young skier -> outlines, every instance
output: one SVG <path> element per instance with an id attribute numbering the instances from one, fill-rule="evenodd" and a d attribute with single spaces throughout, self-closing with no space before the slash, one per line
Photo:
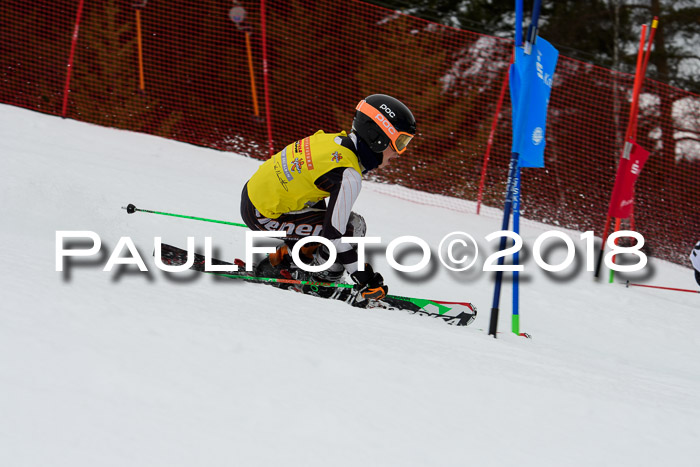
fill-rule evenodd
<path id="1" fill-rule="evenodd" d="M 359 270 L 357 250 L 350 243 L 341 243 L 341 237 L 363 237 L 366 229 L 364 218 L 351 211 L 361 189 L 362 174 L 389 164 L 392 159 L 403 153 L 416 132 L 416 121 L 410 110 L 398 100 L 387 95 L 375 94 L 360 101 L 356 108 L 351 132 L 327 133 L 321 131 L 290 144 L 261 165 L 243 188 L 241 199 L 241 216 L 248 227 L 254 230 L 287 231 L 287 237 L 275 252 L 256 265 L 255 275 L 267 277 L 308 278 L 308 274 L 295 265 L 291 257 L 291 249 L 300 238 L 311 236 L 321 236 L 331 241 L 337 252 L 337 262 L 328 269 L 311 276 L 313 280 L 335 282 L 347 271 L 355 284 L 355 306 L 367 306 L 370 300 L 380 300 L 389 292 L 381 275 L 373 271 L 371 265 L 365 264 L 363 272 Z M 305 263 L 313 265 L 325 263 L 329 253 L 324 245 L 308 244 L 301 248 L 301 258 Z"/>

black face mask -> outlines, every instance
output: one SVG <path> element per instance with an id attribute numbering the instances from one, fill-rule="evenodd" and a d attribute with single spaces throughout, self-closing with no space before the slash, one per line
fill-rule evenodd
<path id="1" fill-rule="evenodd" d="M 357 153 L 361 163 L 366 172 L 375 169 L 382 163 L 383 159 L 383 154 L 373 152 L 366 143 L 362 139 L 358 137 L 357 140 Z"/>

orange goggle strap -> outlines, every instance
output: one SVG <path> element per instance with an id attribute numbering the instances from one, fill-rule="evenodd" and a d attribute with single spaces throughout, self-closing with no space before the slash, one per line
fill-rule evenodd
<path id="1" fill-rule="evenodd" d="M 359 111 L 370 118 L 374 123 L 378 125 L 389 138 L 393 148 L 398 154 L 402 154 L 406 149 L 413 136 L 412 134 L 405 132 L 399 132 L 385 116 L 383 113 L 364 100 L 360 100 L 355 110 Z"/>

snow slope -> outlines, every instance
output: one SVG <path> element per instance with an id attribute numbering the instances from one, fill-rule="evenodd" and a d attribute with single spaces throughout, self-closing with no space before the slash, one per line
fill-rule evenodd
<path id="1" fill-rule="evenodd" d="M 480 273 L 484 257 L 496 248 L 483 237 L 500 228 L 500 212 L 491 209 L 479 216 L 402 201 L 403 189 L 367 184 L 356 205 L 369 224 L 368 235 L 382 236 L 384 246 L 401 235 L 416 235 L 428 241 L 435 252 L 442 236 L 459 229 L 474 235 L 483 251 L 475 268 L 463 273 L 451 273 L 434 259 L 425 272 L 398 274 L 387 265 L 381 246 L 371 250 L 370 260 L 385 276 L 393 294 L 475 302 L 481 313 L 468 329 L 396 311 L 362 310 L 268 287 L 189 273 L 168 275 L 156 269 L 151 256 L 154 236 L 184 248 L 188 234 L 202 247 L 204 236 L 212 236 L 217 256 L 228 259 L 244 255 L 244 228 L 141 213 L 130 215 L 120 208 L 130 202 L 141 208 L 238 222 L 239 191 L 260 162 L 251 159 L 144 135 L 103 128 L 0 105 L 0 170 L 2 262 L 0 266 L 0 465 L 7 466 L 448 466 L 608 466 L 698 465 L 695 445 L 700 437 L 699 295 L 594 282 L 585 269 L 583 241 L 569 231 L 577 246 L 576 265 L 561 273 L 544 274 L 527 253 L 521 293 L 521 329 L 534 337 L 530 340 L 510 334 L 510 286 L 504 286 L 499 340 L 486 335 L 493 291 L 493 273 Z M 99 257 L 73 259 L 63 273 L 55 271 L 56 231 L 96 231 L 103 243 Z M 629 277 L 647 283 L 697 289 L 690 269 L 652 259 L 643 272 Z M 101 270 L 122 236 L 131 237 L 150 270 L 145 273 L 132 266 Z M 522 233 L 527 248 L 550 227 L 524 221 Z M 419 260 L 415 249 L 399 254 L 406 264 Z M 564 254 L 561 248 L 551 250 L 551 263 Z"/>

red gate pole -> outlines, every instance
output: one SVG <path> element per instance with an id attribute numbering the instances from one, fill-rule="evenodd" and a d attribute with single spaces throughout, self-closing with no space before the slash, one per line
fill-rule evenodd
<path id="1" fill-rule="evenodd" d="M 632 126 L 634 118 L 634 113 L 636 109 L 636 101 L 638 97 L 638 91 L 641 67 L 642 67 L 647 25 L 643 24 L 641 29 L 640 40 L 632 94 L 632 100 L 630 108 L 630 112 L 624 141 L 623 154 L 628 148 L 631 149 L 630 138 L 632 131 Z M 608 237 L 611 220 L 610 212 L 612 203 L 612 195 L 606 217 L 606 222 L 602 237 L 601 247 L 594 275 L 595 279 L 599 277 L 602 262 L 605 250 L 606 242 Z M 617 182 L 617 174 L 615 179 Z"/>
<path id="2" fill-rule="evenodd" d="M 658 24 L 658 17 L 654 17 L 651 25 L 651 29 L 646 45 L 642 39 L 640 46 L 640 55 L 644 50 L 644 56 L 640 66 L 640 58 L 638 54 L 637 66 L 638 70 L 635 77 L 635 83 L 633 91 L 633 97 L 628 126 L 626 141 L 636 141 L 637 133 L 637 126 L 639 103 L 639 97 L 643 84 L 650 55 L 654 37 Z M 632 208 L 630 215 L 630 229 L 636 230 L 634 219 L 634 212 Z M 614 232 L 619 230 L 621 219 L 617 219 Z M 614 279 L 614 271 L 610 270 L 610 275 L 609 282 L 612 283 Z M 615 262 L 614 255 L 611 262 Z M 615 244 L 619 243 L 616 240 Z"/>
<path id="3" fill-rule="evenodd" d="M 263 71 L 264 91 L 265 99 L 266 115 L 268 139 L 268 144 L 269 154 L 271 157 L 274 153 L 272 138 L 272 130 L 270 106 L 269 95 L 268 68 L 266 38 L 266 27 L 265 4 L 265 0 L 261 0 L 260 4 L 261 12 L 261 29 L 262 49 Z"/>
<path id="4" fill-rule="evenodd" d="M 637 128 L 638 110 L 639 106 L 638 97 L 641 91 L 649 60 L 655 34 L 658 24 L 658 17 L 654 17 L 652 22 L 651 29 L 645 51 L 643 61 L 641 68 L 640 77 L 636 92 L 637 99 L 632 103 L 635 107 L 630 116 L 632 124 L 631 125 L 631 132 L 630 136 L 635 140 L 637 135 Z"/>
<path id="5" fill-rule="evenodd" d="M 80 22 L 84 4 L 84 0 L 79 0 L 78 10 L 77 11 L 69 57 L 67 67 L 66 81 L 65 81 L 63 101 L 61 116 L 64 118 L 66 117 L 68 102 L 68 96 L 72 69 L 75 51 L 78 35 Z"/>
<path id="6" fill-rule="evenodd" d="M 505 95 L 509 80 L 509 71 L 507 71 L 502 84 L 495 114 L 492 123 L 488 139 L 487 146 L 484 157 L 478 194 L 476 212 L 479 216 L 488 164 L 490 157 L 490 155 L 497 126 Z M 511 65 L 514 60 L 514 51 L 512 52 L 510 63 Z"/>
<path id="7" fill-rule="evenodd" d="M 695 293 L 700 293 L 700 290 L 685 289 L 679 288 L 666 287 L 650 285 L 631 283 L 627 280 L 626 285 L 627 287 L 632 286 L 645 287 L 659 289 L 675 291 Z"/>
<path id="8" fill-rule="evenodd" d="M 650 35 L 649 36 L 648 44 L 645 55 L 642 68 L 642 80 L 646 72 L 646 71 L 656 30 L 658 26 L 658 17 L 654 17 L 652 22 Z M 637 121 L 638 113 L 639 112 L 635 111 L 634 116 L 634 123 L 632 137 L 636 142 L 637 128 Z M 636 231 L 636 227 L 634 219 L 634 208 L 630 215 L 630 229 Z M 638 108 L 638 101 L 637 106 Z M 641 89 L 641 83 L 640 86 Z"/>

